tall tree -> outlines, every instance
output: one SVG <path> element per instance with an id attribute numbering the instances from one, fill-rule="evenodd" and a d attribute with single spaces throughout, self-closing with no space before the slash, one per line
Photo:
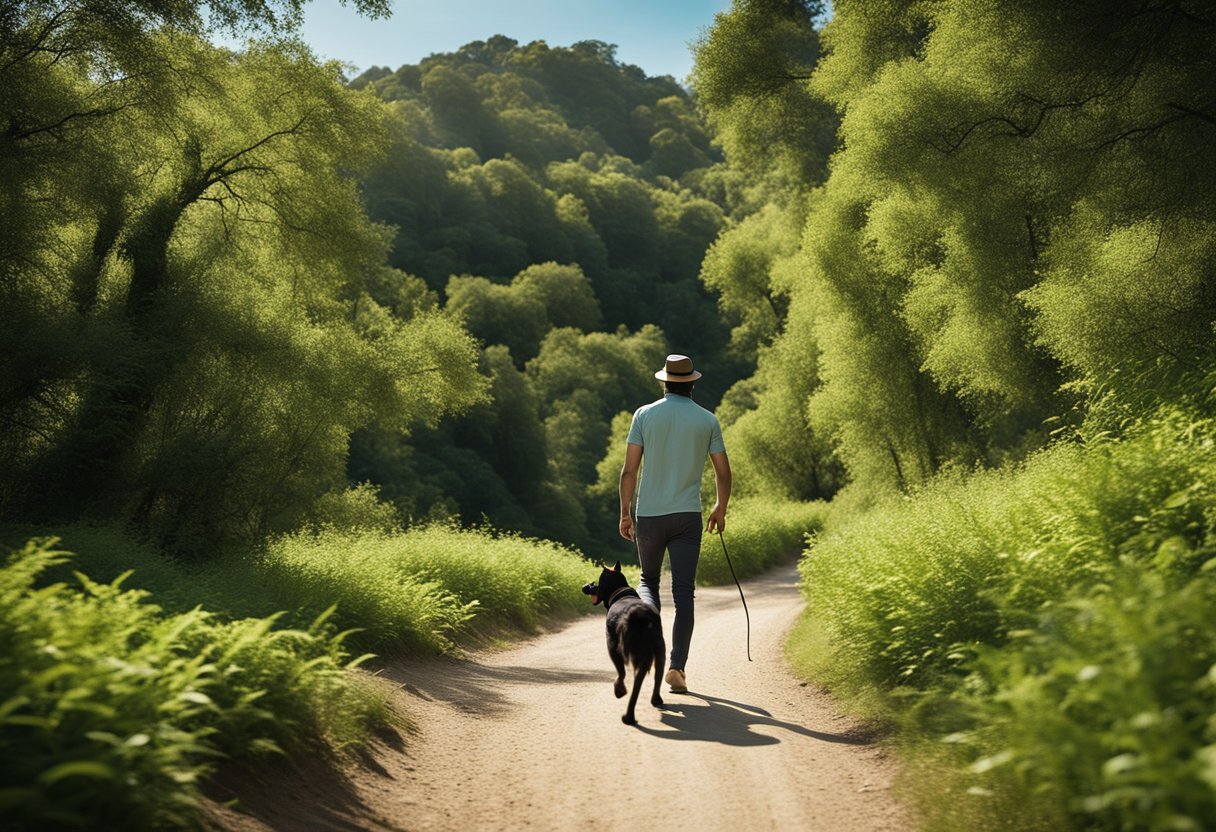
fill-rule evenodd
<path id="1" fill-rule="evenodd" d="M 2 189 L 21 217 L 28 200 L 44 225 L 5 248 L 3 291 L 15 312 L 2 337 L 15 347 L 3 367 L 0 450 L 11 469 L 1 497 L 5 510 L 72 516 L 91 511 L 126 516 L 184 546 L 234 537 L 248 539 L 298 523 L 325 489 L 342 489 L 349 431 L 372 422 L 404 426 L 470 405 L 482 394 L 473 345 L 450 317 L 427 309 L 407 278 L 385 271 L 386 234 L 364 215 L 355 177 L 384 145 L 383 108 L 374 98 L 345 89 L 336 65 L 322 66 L 299 44 L 253 45 L 240 55 L 217 49 L 186 32 L 144 32 L 138 56 L 161 70 L 136 94 L 127 78 L 108 79 L 82 60 L 69 40 L 48 73 L 84 96 L 122 96 L 110 113 L 66 120 L 73 127 L 48 146 L 73 164 L 34 166 Z M 45 148 L 28 135 L 7 146 L 13 158 L 39 159 Z M 101 181 L 84 187 L 75 183 L 94 152 Z M 58 26 L 89 9 L 72 7 L 48 25 Z M 371 291 L 396 300 L 390 310 L 371 298 Z M 60 202 L 45 199 L 56 192 L 76 195 Z"/>

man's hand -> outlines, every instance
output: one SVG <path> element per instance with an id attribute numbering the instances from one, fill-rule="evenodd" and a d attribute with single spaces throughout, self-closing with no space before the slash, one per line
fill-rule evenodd
<path id="1" fill-rule="evenodd" d="M 623 515 L 620 520 L 619 527 L 620 535 L 625 539 L 633 543 L 635 539 L 634 521 L 630 515 Z"/>
<path id="2" fill-rule="evenodd" d="M 635 538 L 634 524 L 631 515 L 631 508 L 638 479 L 638 472 L 643 454 L 643 446 L 627 442 L 625 459 L 620 476 L 620 523 L 619 527 L 620 535 L 625 539 L 633 542 Z"/>
<path id="3" fill-rule="evenodd" d="M 716 502 L 709 516 L 706 528 L 708 532 L 720 534 L 724 531 L 726 508 L 731 493 L 732 477 L 727 454 L 724 450 L 710 454 L 710 458 L 715 474 Z"/>

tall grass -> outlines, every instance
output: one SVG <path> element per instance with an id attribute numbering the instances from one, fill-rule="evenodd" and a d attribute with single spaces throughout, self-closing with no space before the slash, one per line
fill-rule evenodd
<path id="1" fill-rule="evenodd" d="M 70 559 L 49 541 L 35 541 L 12 553 L 0 570 L 0 826 L 7 828 L 147 828 L 189 825 L 198 796 L 197 783 L 220 757 L 251 758 L 271 753 L 311 751 L 362 737 L 370 726 L 390 719 L 384 695 L 346 671 L 352 667 L 341 641 L 321 619 L 307 631 L 275 630 L 271 619 L 221 622 L 201 610 L 168 615 L 149 602 L 146 592 L 122 589 L 120 580 L 100 584 L 78 574 L 74 586 L 61 582 L 38 586 L 45 573 Z"/>
<path id="2" fill-rule="evenodd" d="M 719 541 L 718 535 L 703 534 L 697 572 L 698 583 L 711 585 L 731 582 L 731 574 L 723 552 L 723 542 L 739 579 L 760 573 L 782 561 L 790 559 L 804 544 L 807 535 L 821 528 L 827 505 L 821 502 L 774 501 L 755 498 L 732 501 L 727 515 L 724 541 Z"/>
<path id="3" fill-rule="evenodd" d="M 1216 815 L 1216 690 L 1216 498 L 1216 426 L 1164 414 L 1125 440 L 1052 448 L 1014 469 L 944 479 L 909 499 L 880 506 L 817 537 L 800 566 L 812 624 L 800 630 L 803 638 L 818 638 L 828 656 L 818 663 L 826 682 L 857 697 L 873 691 L 899 694 L 886 700 L 911 736 L 936 738 L 959 770 L 947 795 L 933 795 L 932 828 L 982 824 L 992 829 L 1203 829 Z"/>
<path id="4" fill-rule="evenodd" d="M 182 613 L 199 605 L 225 618 L 282 616 L 281 623 L 304 628 L 332 606 L 334 626 L 351 632 L 347 641 L 355 648 L 382 654 L 429 653 L 454 650 L 461 636 L 505 627 L 528 631 L 547 616 L 585 612 L 587 605 L 580 586 L 598 575 L 598 569 L 575 552 L 558 544 L 488 531 L 438 525 L 401 532 L 323 528 L 277 538 L 255 553 L 232 553 L 198 564 L 181 563 L 134 541 L 113 527 L 67 526 L 62 531 L 63 541 L 81 552 L 76 560 L 83 570 L 106 581 L 133 569 L 125 584 L 153 592 L 160 606 Z M 0 528 L 0 541 L 24 539 L 29 528 Z M 56 578 L 70 578 L 70 570 L 60 566 Z"/>
<path id="5" fill-rule="evenodd" d="M 451 650 L 460 631 L 482 626 L 532 628 L 546 615 L 583 613 L 588 606 L 580 588 L 598 572 L 576 552 L 556 544 L 509 535 L 437 525 L 398 533 L 325 531 L 284 537 L 272 543 L 254 568 L 267 593 L 308 610 L 337 602 L 340 625 L 361 630 L 352 637 L 369 650 Z"/>

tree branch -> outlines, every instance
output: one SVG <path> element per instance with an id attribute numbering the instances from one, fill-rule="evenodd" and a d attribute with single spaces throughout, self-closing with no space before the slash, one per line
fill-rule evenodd
<path id="1" fill-rule="evenodd" d="M 231 175 L 231 172 L 224 170 L 228 165 L 243 156 L 267 144 L 276 138 L 283 136 L 296 134 L 308 119 L 312 112 L 304 114 L 292 127 L 272 132 L 252 144 L 209 166 L 205 172 L 205 179 L 219 181 L 214 177 L 219 176 Z"/>
<path id="2" fill-rule="evenodd" d="M 44 49 L 43 45 L 58 26 L 61 18 L 69 14 L 69 8 L 64 8 L 52 15 L 43 28 L 24 51 L 16 55 L 0 68 L 0 73 L 6 72 L 18 63 L 24 60 L 34 53 L 41 51 L 53 51 L 48 49 Z"/>
<path id="3" fill-rule="evenodd" d="M 125 109 L 127 105 L 122 105 L 110 108 L 97 108 L 68 114 L 55 123 L 24 130 L 17 128 L 15 124 L 10 124 L 5 133 L 5 138 L 14 141 L 22 141 L 42 133 L 50 133 L 59 138 L 56 132 L 69 122 L 76 119 L 102 117 L 112 115 Z"/>
<path id="4" fill-rule="evenodd" d="M 1168 102 L 1166 106 L 1179 112 L 1185 114 L 1198 118 L 1212 125 L 1216 126 L 1216 118 L 1199 110 L 1172 102 Z"/>

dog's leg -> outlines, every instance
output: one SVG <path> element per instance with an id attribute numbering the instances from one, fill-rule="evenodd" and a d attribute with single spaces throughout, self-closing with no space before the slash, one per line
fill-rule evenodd
<path id="1" fill-rule="evenodd" d="M 622 721 L 628 725 L 632 725 L 636 723 L 635 712 L 635 707 L 650 661 L 643 664 L 634 666 L 634 677 L 631 695 L 630 696 L 626 713 L 622 717 Z"/>
<path id="2" fill-rule="evenodd" d="M 655 649 L 654 668 L 655 674 L 653 691 L 651 699 L 651 704 L 656 707 L 662 707 L 664 704 L 660 691 L 661 683 L 663 679 L 665 666 L 665 644 L 661 636 L 656 640 Z"/>
<path id="3" fill-rule="evenodd" d="M 614 684 L 614 694 L 616 698 L 622 698 L 626 693 L 626 688 L 624 680 L 625 674 L 625 663 L 618 646 L 610 634 L 608 646 L 610 657 L 617 671 L 618 676 Z"/>

